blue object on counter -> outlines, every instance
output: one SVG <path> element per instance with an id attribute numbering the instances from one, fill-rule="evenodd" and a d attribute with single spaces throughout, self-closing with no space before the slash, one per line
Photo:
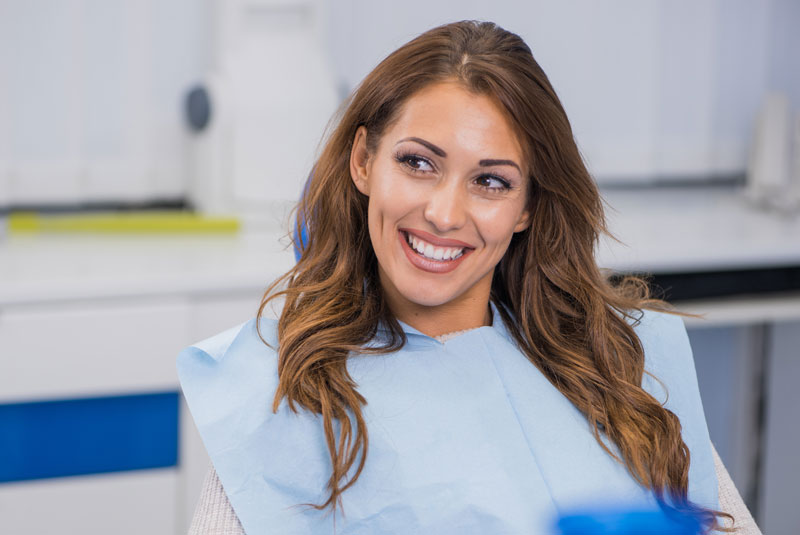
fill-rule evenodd
<path id="1" fill-rule="evenodd" d="M 696 535 L 700 533 L 701 526 L 697 517 L 689 515 L 676 513 L 667 513 L 661 510 L 636 510 L 610 509 L 577 512 L 561 515 L 556 524 L 555 535 Z"/>

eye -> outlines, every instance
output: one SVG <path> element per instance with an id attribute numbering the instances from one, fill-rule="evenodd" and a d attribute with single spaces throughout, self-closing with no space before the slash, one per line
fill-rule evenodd
<path id="1" fill-rule="evenodd" d="M 490 175 L 482 175 L 476 179 L 476 183 L 482 188 L 491 192 L 503 192 L 512 188 L 509 182 L 501 177 Z"/>
<path id="2" fill-rule="evenodd" d="M 395 160 L 403 165 L 413 173 L 421 173 L 428 172 L 428 170 L 423 169 L 422 166 L 427 165 L 430 169 L 431 172 L 433 169 L 431 163 L 426 159 L 414 153 L 400 153 L 395 156 Z"/>

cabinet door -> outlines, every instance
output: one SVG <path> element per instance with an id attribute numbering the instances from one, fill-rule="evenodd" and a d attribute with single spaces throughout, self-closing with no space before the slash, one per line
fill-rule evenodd
<path id="1" fill-rule="evenodd" d="M 164 418 L 145 418 L 134 403 L 133 411 L 124 408 L 109 421 L 112 399 L 156 396 L 179 390 L 175 362 L 178 352 L 191 341 L 187 298 L 152 298 L 140 299 L 82 301 L 8 306 L 0 310 L 0 408 L 8 409 L 44 400 L 55 403 L 33 404 L 54 407 L 41 418 L 7 421 L 6 430 L 14 423 L 20 432 L 1 441 L 10 452 L 20 453 L 20 444 L 41 444 L 40 452 L 23 456 L 33 475 L 18 475 L 19 480 L 0 484 L 0 533 L 161 534 L 175 533 L 183 504 L 179 472 L 180 458 L 144 469 L 136 449 L 152 448 L 154 441 L 141 438 L 147 436 L 169 437 L 173 449 L 178 435 L 178 420 L 166 420 L 173 429 L 159 428 L 160 436 L 152 427 Z M 86 443 L 89 450 L 101 443 L 100 453 L 121 461 L 101 474 L 86 468 L 86 456 L 70 454 L 81 451 L 74 445 L 94 437 L 102 440 Z M 64 407 L 80 405 L 83 400 L 95 408 L 102 404 L 104 411 L 65 411 Z M 131 453 L 126 457 L 113 448 L 114 438 L 125 437 L 124 449 Z M 40 474 L 42 465 L 56 465 L 56 472 Z M 135 434 L 140 440 L 128 441 L 131 429 L 143 429 Z M 32 443 L 31 435 L 41 439 Z"/>
<path id="2" fill-rule="evenodd" d="M 758 508 L 760 525 L 764 533 L 776 534 L 787 533 L 800 533 L 800 521 L 797 514 L 798 491 L 797 487 L 800 476 L 800 430 L 798 414 L 800 403 L 800 320 L 777 322 L 772 325 L 768 346 L 767 362 L 765 368 L 766 377 L 764 443 Z"/>
<path id="3" fill-rule="evenodd" d="M 94 301 L 12 306 L 0 310 L 0 403 L 33 400 L 56 399 L 177 389 L 176 355 L 190 341 L 188 305 L 186 298 L 154 299 L 143 300 Z"/>
<path id="4" fill-rule="evenodd" d="M 121 535 L 171 535 L 176 534 L 177 470 L 173 468 L 160 469 L 20 482 L 0 485 L 0 533 L 19 535 L 63 534 L 100 535 L 116 534 Z"/>

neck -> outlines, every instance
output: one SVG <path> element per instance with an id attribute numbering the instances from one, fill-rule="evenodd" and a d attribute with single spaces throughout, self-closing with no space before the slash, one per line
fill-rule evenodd
<path id="1" fill-rule="evenodd" d="M 424 305 L 411 300 L 401 293 L 379 266 L 379 275 L 384 297 L 389 307 L 396 318 L 428 336 L 434 337 L 453 332 L 491 325 L 493 316 L 489 303 L 493 271 L 488 273 L 460 295 L 444 303 L 436 305 Z"/>
<path id="2" fill-rule="evenodd" d="M 492 325 L 492 313 L 487 299 L 484 306 L 473 304 L 469 308 L 455 307 L 450 307 L 443 305 L 436 307 L 427 307 L 419 306 L 420 308 L 397 318 L 430 337 L 436 337 L 444 334 Z"/>

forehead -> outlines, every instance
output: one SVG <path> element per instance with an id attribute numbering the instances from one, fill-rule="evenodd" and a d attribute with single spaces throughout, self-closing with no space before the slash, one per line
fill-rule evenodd
<path id="1" fill-rule="evenodd" d="M 400 109 L 397 119 L 387 131 L 385 137 L 397 139 L 409 135 L 420 137 L 440 146 L 449 154 L 451 150 L 473 152 L 481 158 L 494 158 L 513 159 L 523 166 L 521 147 L 512 123 L 502 108 L 489 96 L 470 92 L 458 83 L 442 82 L 425 87 L 410 97 Z"/>

